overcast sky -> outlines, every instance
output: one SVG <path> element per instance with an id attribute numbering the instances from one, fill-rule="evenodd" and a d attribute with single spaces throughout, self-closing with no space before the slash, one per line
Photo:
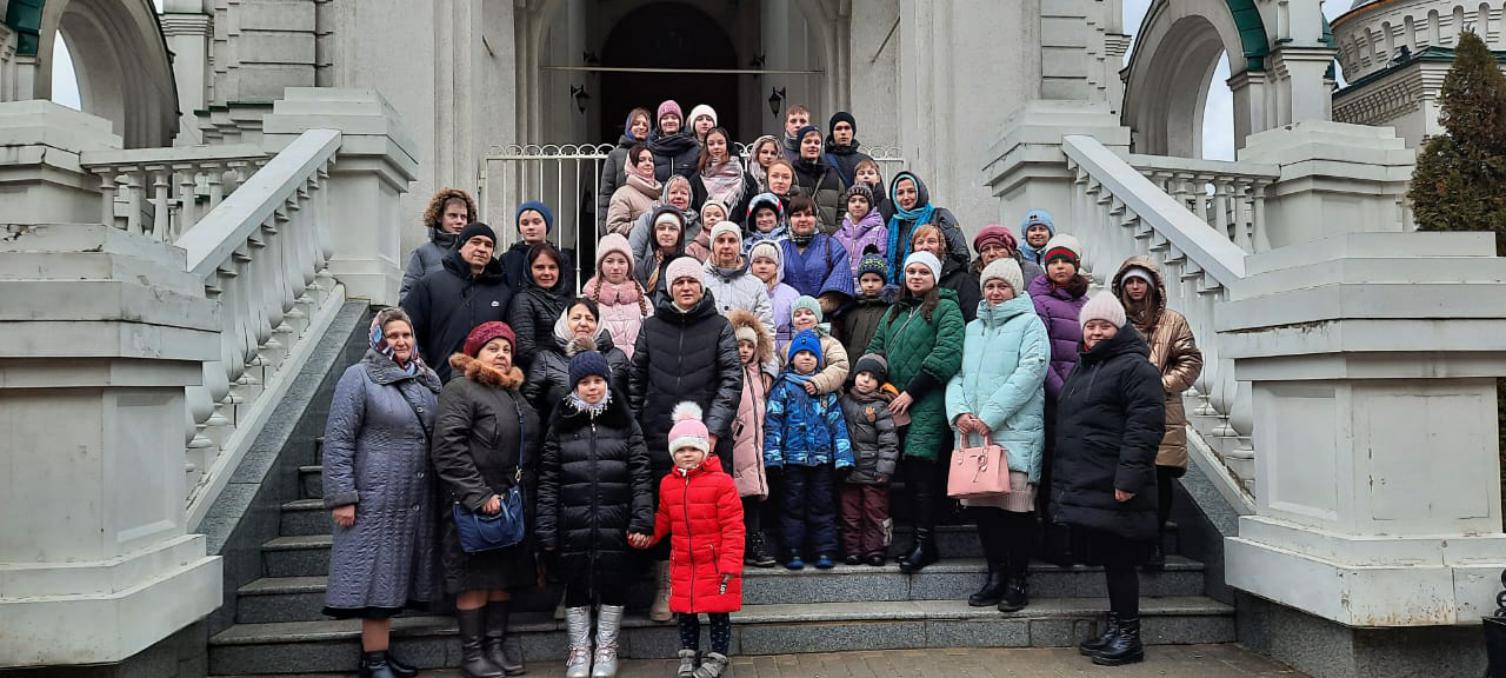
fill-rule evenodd
<path id="1" fill-rule="evenodd" d="M 1228 77 L 1228 65 L 1226 57 L 1213 76 L 1214 85 L 1210 91 L 1204 118 L 1204 158 L 1234 160 L 1234 142 L 1232 136 L 1232 96 L 1225 82 Z M 53 76 L 54 101 L 79 109 L 79 95 L 72 62 L 61 39 L 55 42 L 55 66 Z M 1136 32 L 1152 0 L 1123 0 L 1125 32 L 1132 34 Z M 1346 10 L 1351 3 L 1347 0 L 1324 0 L 1324 13 L 1331 20 Z M 162 0 L 154 0 L 160 12 Z"/>

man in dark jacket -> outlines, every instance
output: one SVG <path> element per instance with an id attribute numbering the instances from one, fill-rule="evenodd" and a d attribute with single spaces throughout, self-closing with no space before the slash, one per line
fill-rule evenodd
<path id="1" fill-rule="evenodd" d="M 515 215 L 515 223 L 520 239 L 499 257 L 508 286 L 516 291 L 523 289 L 529 278 L 528 252 L 534 245 L 546 242 L 554 226 L 554 215 L 548 206 L 538 201 L 526 201 L 517 208 Z M 561 255 L 560 268 L 560 289 L 575 291 L 576 287 L 576 275 L 573 249 L 564 248 L 563 244 L 557 248 Z"/>
<path id="2" fill-rule="evenodd" d="M 872 160 L 871 156 L 859 150 L 861 143 L 855 138 L 856 126 L 854 115 L 845 111 L 839 111 L 830 118 L 828 126 L 828 135 L 825 141 L 825 162 L 837 172 L 844 190 L 851 187 L 854 181 L 857 164 L 864 160 Z"/>
<path id="3" fill-rule="evenodd" d="M 472 329 L 486 321 L 506 321 L 513 290 L 506 284 L 502 263 L 494 259 L 495 233 L 487 224 L 476 222 L 466 226 L 458 237 L 459 249 L 451 252 L 443 262 L 445 268 L 420 278 L 400 304 L 413 320 L 413 328 L 423 359 L 444 382 L 451 376 L 450 355 L 461 350 L 467 335 Z"/>
<path id="4" fill-rule="evenodd" d="M 645 319 L 636 342 L 629 385 L 630 403 L 638 414 L 649 449 L 656 478 L 666 474 L 673 466 L 667 436 L 672 425 L 671 410 L 680 402 L 691 401 L 701 406 L 715 452 L 730 469 L 733 442 L 731 432 L 741 397 L 743 373 L 733 328 L 719 312 L 712 296 L 706 293 L 701 280 L 703 265 L 690 256 L 675 259 L 665 270 L 671 293 L 657 303 L 654 315 Z"/>

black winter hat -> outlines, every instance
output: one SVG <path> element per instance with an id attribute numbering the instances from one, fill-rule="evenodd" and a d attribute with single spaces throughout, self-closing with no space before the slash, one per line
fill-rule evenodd
<path id="1" fill-rule="evenodd" d="M 573 356 L 569 362 L 568 375 L 572 388 L 587 376 L 599 376 L 606 380 L 610 381 L 610 367 L 605 357 L 597 351 L 583 351 Z"/>
<path id="2" fill-rule="evenodd" d="M 456 241 L 456 245 L 457 249 L 463 246 L 472 238 L 478 236 L 486 236 L 492 243 L 494 247 L 498 241 L 494 231 L 488 224 L 480 222 L 472 222 L 464 227 L 461 231 Z"/>
<path id="3" fill-rule="evenodd" d="M 850 124 L 852 128 L 855 137 L 857 129 L 855 118 L 851 113 L 844 111 L 838 111 L 829 118 L 828 129 L 828 135 L 834 134 L 835 125 L 839 122 L 846 122 Z"/>
<path id="4" fill-rule="evenodd" d="M 851 372 L 855 376 L 862 372 L 870 372 L 881 385 L 888 381 L 888 368 L 886 359 L 881 355 L 874 353 L 868 353 L 859 358 Z"/>

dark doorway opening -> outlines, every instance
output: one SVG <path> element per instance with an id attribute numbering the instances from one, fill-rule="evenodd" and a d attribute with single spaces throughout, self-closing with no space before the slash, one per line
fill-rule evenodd
<path id="1" fill-rule="evenodd" d="M 731 69 L 739 67 L 731 38 L 714 19 L 692 4 L 679 2 L 658 2 L 638 8 L 620 19 L 608 35 L 603 48 L 601 65 L 606 67 Z M 600 129 L 602 142 L 616 142 L 622 133 L 628 111 L 635 107 L 644 107 L 653 116 L 659 103 L 667 99 L 678 101 L 686 117 L 697 104 L 710 104 L 717 112 L 719 125 L 736 133 L 738 118 L 738 74 L 723 74 L 602 72 L 601 78 L 602 95 Z"/>

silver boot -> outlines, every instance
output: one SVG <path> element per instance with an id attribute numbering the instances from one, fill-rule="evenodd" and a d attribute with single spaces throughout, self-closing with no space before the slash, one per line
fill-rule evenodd
<path id="1" fill-rule="evenodd" d="M 726 656 L 716 652 L 709 652 L 702 661 L 700 666 L 693 674 L 694 678 L 720 678 L 727 669 L 730 659 Z"/>
<path id="2" fill-rule="evenodd" d="M 656 563 L 656 594 L 650 610 L 650 620 L 657 622 L 667 622 L 673 619 L 673 614 L 670 608 L 670 594 L 671 578 L 668 560 Z"/>
<path id="3" fill-rule="evenodd" d="M 591 678 L 591 607 L 567 607 L 566 614 L 567 632 L 570 645 L 566 666 L 566 678 Z"/>
<path id="4" fill-rule="evenodd" d="M 602 605 L 599 610 L 597 619 L 596 642 L 591 678 L 616 678 L 618 670 L 618 642 L 620 626 L 624 610 L 623 606 Z"/>
<path id="5" fill-rule="evenodd" d="M 678 651 L 679 665 L 676 676 L 678 678 L 693 678 L 697 668 L 697 659 L 698 651 L 689 649 L 682 649 Z"/>

